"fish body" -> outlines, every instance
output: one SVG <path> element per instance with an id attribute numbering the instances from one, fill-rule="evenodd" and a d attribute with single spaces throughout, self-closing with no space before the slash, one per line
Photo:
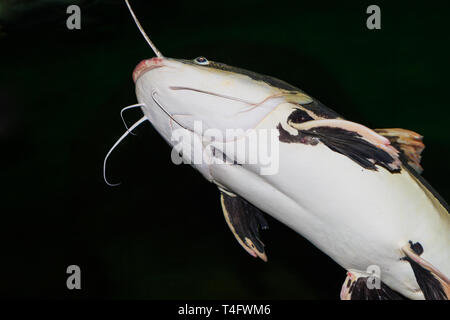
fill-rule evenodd
<path id="1" fill-rule="evenodd" d="M 168 143 L 173 144 L 172 137 L 174 130 L 183 130 L 192 136 L 202 136 L 203 132 L 194 132 L 193 121 L 199 120 L 206 124 L 206 129 L 217 127 L 221 130 L 232 128 L 252 129 L 256 131 L 279 130 L 279 172 L 271 175 L 261 175 L 261 165 L 236 161 L 235 156 L 232 152 L 225 155 L 234 160 L 227 164 L 193 164 L 208 180 L 236 195 L 295 230 L 351 273 L 365 276 L 370 265 L 379 267 L 381 280 L 391 288 L 406 297 L 414 299 L 424 298 L 411 266 L 403 259 L 402 247 L 410 241 L 418 242 L 425 248 L 422 258 L 433 263 L 435 267 L 445 274 L 450 274 L 450 217 L 442 200 L 424 184 L 424 179 L 405 162 L 394 170 L 388 166 L 377 165 L 373 168 L 366 168 L 347 155 L 335 151 L 319 139 L 314 143 L 302 143 L 285 137 L 296 137 L 299 131 L 293 127 L 290 119 L 299 109 L 308 120 L 295 125 L 303 125 L 315 121 L 338 121 L 339 125 L 343 122 L 342 117 L 302 91 L 279 80 L 246 72 L 236 73 L 234 68 L 219 64 L 214 67 L 197 66 L 191 62 L 166 59 L 160 63 L 168 67 L 147 67 L 146 72 L 136 71 L 136 95 L 146 116 Z M 157 92 L 156 102 L 168 109 L 177 105 L 181 110 L 169 111 L 170 117 L 157 106 L 151 92 Z M 225 146 L 233 141 L 215 145 L 218 150 L 227 150 Z M 186 74 L 186 78 L 171 76 L 178 73 Z M 203 153 L 206 145 L 200 144 L 200 148 Z M 244 134 L 238 139 L 249 139 Z M 170 85 L 162 85 L 166 80 Z"/>
<path id="2" fill-rule="evenodd" d="M 445 274 L 450 274 L 450 215 L 436 198 L 408 168 L 403 167 L 400 173 L 393 174 L 381 167 L 376 171 L 364 169 L 356 163 L 330 149 L 321 143 L 315 146 L 302 144 L 280 143 L 280 155 L 279 172 L 274 175 L 260 176 L 259 169 L 251 166 L 215 165 L 211 170 L 215 181 L 238 194 L 262 210 L 291 228 L 300 234 L 329 256 L 346 270 L 359 274 L 366 274 L 369 267 L 374 265 L 379 267 L 381 280 L 394 290 L 411 299 L 424 299 L 410 265 L 402 259 L 404 255 L 400 248 L 413 239 L 420 242 L 425 249 L 423 255 L 424 259 L 431 262 Z M 259 126 L 263 128 L 274 128 L 281 122 L 285 122 L 292 110 L 289 106 L 283 105 Z"/>
<path id="3" fill-rule="evenodd" d="M 195 167 L 208 181 L 217 185 L 225 220 L 240 245 L 251 255 L 268 261 L 259 231 L 268 227 L 263 214 L 268 214 L 293 229 L 347 270 L 347 276 L 342 287 L 341 299 L 448 299 L 450 295 L 450 218 L 448 205 L 421 176 L 420 154 L 424 148 L 420 134 L 404 129 L 371 129 L 344 118 L 301 90 L 281 80 L 199 57 L 193 60 L 165 58 L 141 29 L 157 57 L 144 60 L 133 71 L 137 99 L 144 115 L 131 129 L 148 120 L 165 140 L 173 147 L 172 160 L 179 158 Z M 261 149 L 274 151 L 274 155 L 268 163 L 261 155 Z M 130 8 L 137 24 L 141 28 Z"/>

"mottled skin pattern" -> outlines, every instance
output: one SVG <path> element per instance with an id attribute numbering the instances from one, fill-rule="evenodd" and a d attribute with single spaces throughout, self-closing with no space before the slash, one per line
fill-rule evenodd
<path id="1" fill-rule="evenodd" d="M 407 173 L 412 170 L 412 174 L 418 174 L 406 164 L 403 166 L 398 154 L 403 150 L 398 150 L 391 145 L 390 140 L 382 135 L 386 134 L 393 140 L 393 129 L 387 129 L 382 133 L 377 133 L 373 130 L 356 123 L 344 119 L 335 112 L 297 88 L 281 80 L 242 69 L 215 62 L 209 61 L 202 57 L 194 60 L 181 60 L 165 58 L 161 60 L 151 60 L 152 65 L 140 64 L 135 72 L 138 76 L 140 72 L 144 73 L 151 68 L 159 68 L 171 60 L 175 69 L 190 70 L 201 80 L 198 87 L 187 87 L 191 80 L 188 72 L 179 74 L 184 77 L 185 82 L 178 86 L 168 86 L 171 91 L 185 90 L 236 101 L 243 101 L 251 106 L 245 112 L 253 110 L 267 102 L 272 103 L 273 107 L 283 105 L 289 116 L 281 118 L 277 127 L 280 133 L 280 141 L 284 144 L 304 144 L 313 146 L 315 152 L 304 154 L 309 156 L 320 154 L 322 161 L 333 153 L 338 153 L 357 163 L 362 168 L 374 172 L 378 171 L 378 167 L 385 167 L 389 173 L 382 173 L 383 181 L 393 181 L 390 177 L 401 172 L 395 182 L 400 184 L 407 179 Z M 265 253 L 257 234 L 259 223 L 254 217 L 246 216 L 244 220 L 241 214 L 235 211 L 243 208 L 237 195 L 242 193 L 245 200 L 256 205 L 260 203 L 263 208 L 270 210 L 269 214 L 276 215 L 278 219 L 283 218 L 266 199 L 262 199 L 246 190 L 239 184 L 235 184 L 227 192 L 232 193 L 237 189 L 237 194 L 222 201 L 226 218 L 231 229 L 240 243 L 250 254 L 259 256 L 265 261 Z M 310 238 L 322 240 L 314 244 L 336 260 L 340 260 L 351 268 L 351 264 L 354 260 L 348 250 L 349 243 L 343 242 L 338 251 L 330 252 L 330 243 L 321 249 L 320 245 L 330 240 L 314 234 Z M 359 275 L 355 280 L 358 284 L 351 288 L 360 293 L 358 298 L 377 299 L 392 299 L 396 297 L 386 285 L 380 290 L 376 292 L 367 292 L 363 286 L 366 282 L 364 278 L 358 279 Z M 220 86 L 223 78 L 239 83 L 241 97 L 232 96 L 234 92 L 217 93 L 213 90 Z M 427 272 L 423 266 L 416 262 L 414 272 L 422 291 L 427 299 L 427 291 L 420 283 L 432 288 L 437 286 L 433 276 L 426 278 L 425 282 L 417 279 Z M 418 184 L 432 194 L 448 210 L 448 206 L 421 177 L 417 175 Z M 349 173 L 354 185 L 359 182 L 354 179 L 361 174 L 346 163 L 339 162 L 338 169 L 345 167 Z M 403 152 L 404 160 L 406 156 L 421 160 L 417 150 L 421 150 L 420 141 L 417 148 L 407 148 Z M 310 232 L 304 228 L 308 225 L 302 224 L 298 220 L 282 221 L 288 225 L 295 222 L 296 231 L 301 234 Z M 341 213 L 348 221 L 363 204 L 355 207 Z M 329 210 L 322 210 L 326 206 L 319 204 L 311 204 L 323 216 L 331 215 Z M 209 91 L 203 87 L 203 77 L 210 79 L 215 83 L 213 88 L 209 82 Z M 355 237 L 363 240 L 368 236 L 361 234 L 361 229 L 354 229 Z M 337 189 L 333 196 L 327 196 L 333 204 L 335 195 L 340 193 L 346 196 L 345 192 Z M 384 239 L 380 239 L 377 233 L 372 232 L 370 236 L 385 245 Z M 282 186 L 290 186 L 296 190 L 297 186 L 290 185 L 285 174 Z M 308 212 L 299 210 L 308 219 L 317 219 L 312 212 L 310 217 Z M 287 156 L 288 161 L 292 161 L 288 167 L 298 165 L 292 157 Z M 288 212 L 292 218 L 295 214 L 287 206 L 282 213 Z M 139 92 L 140 96 L 146 98 L 145 91 L 142 85 Z M 358 250 L 364 250 L 361 246 L 361 241 L 349 244 L 355 244 Z M 332 233 L 334 227 L 327 223 L 323 224 Z M 256 92 L 252 100 L 247 100 L 246 96 Z M 213 178 L 211 171 L 205 172 L 204 176 Z M 373 175 L 368 175 L 365 182 L 373 180 Z M 355 270 L 359 270 L 363 261 L 356 260 L 359 264 Z M 292 151 L 291 155 L 296 155 L 296 148 L 290 149 L 284 148 Z M 385 258 L 384 254 L 379 254 L 375 259 Z M 175 105 L 183 105 L 184 101 L 178 100 Z M 303 194 L 307 194 L 311 190 L 303 188 Z M 390 253 L 392 248 L 395 252 L 395 244 L 387 249 Z M 182 67 L 176 66 L 175 62 L 187 65 Z M 247 85 L 251 88 L 246 92 L 242 91 Z M 367 222 L 358 220 L 363 227 Z M 396 232 L 391 233 L 391 238 L 397 236 Z M 197 100 L 189 102 L 197 106 Z M 330 151 L 322 151 L 325 145 Z M 223 172 L 215 171 L 215 177 Z M 415 139 L 406 139 L 406 144 Z M 395 259 L 388 263 L 394 263 L 399 259 Z M 226 175 L 225 183 L 229 176 L 228 171 Z M 323 222 L 330 221 L 327 217 Z M 369 257 L 371 252 L 365 252 Z M 368 198 L 369 203 L 374 199 Z M 326 181 L 328 177 L 321 177 Z M 304 167 L 306 162 L 301 162 Z M 160 128 L 164 134 L 164 128 Z M 263 189 L 264 193 L 269 189 Z M 395 139 L 396 143 L 401 140 Z M 410 239 L 416 241 L 419 239 Z"/>
<path id="2" fill-rule="evenodd" d="M 425 188 L 449 211 L 448 205 L 442 198 L 420 175 L 423 169 L 420 165 L 421 153 L 424 148 L 421 136 L 411 131 L 402 129 L 376 129 L 375 131 L 389 139 L 394 147 L 400 151 L 400 159 L 403 167 L 394 168 L 389 166 L 395 161 L 389 154 L 361 138 L 358 132 L 349 131 L 341 128 L 319 127 L 308 130 L 297 130 L 297 134 L 292 134 L 283 128 L 281 122 L 277 127 L 280 133 L 279 140 L 284 143 L 299 143 L 314 146 L 321 142 L 334 151 L 344 155 L 366 169 L 377 171 L 377 166 L 382 166 L 393 174 L 398 173 L 403 169 L 410 171 Z M 215 62 L 210 62 L 201 56 L 202 61 L 207 63 L 203 67 L 231 72 L 247 76 L 254 80 L 263 82 L 278 89 L 290 97 L 286 99 L 293 105 L 293 110 L 287 121 L 287 125 L 325 119 L 343 119 L 340 115 L 325 106 L 318 100 L 306 95 L 303 91 L 281 80 L 242 69 Z M 349 279 L 344 281 L 342 299 L 372 299 L 376 300 L 395 299 L 403 299 L 403 297 L 382 283 L 380 290 L 368 290 L 366 284 L 368 277 L 356 277 L 350 274 Z M 404 259 L 410 263 L 426 299 L 447 299 L 444 289 L 430 271 L 416 263 L 406 256 Z M 421 244 L 410 242 L 413 249 L 419 256 L 423 251 Z M 296 94 L 304 100 L 305 95 L 312 100 L 307 103 L 297 103 Z M 196 64 L 190 60 L 182 60 L 188 64 Z"/>

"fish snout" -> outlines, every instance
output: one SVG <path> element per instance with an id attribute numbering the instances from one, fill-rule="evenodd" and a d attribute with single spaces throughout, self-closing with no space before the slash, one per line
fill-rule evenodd
<path id="1" fill-rule="evenodd" d="M 132 75 L 133 79 L 135 83 L 139 77 L 144 73 L 153 69 L 158 68 L 163 66 L 163 64 L 164 58 L 155 57 L 154 58 L 142 60 L 135 68 Z"/>

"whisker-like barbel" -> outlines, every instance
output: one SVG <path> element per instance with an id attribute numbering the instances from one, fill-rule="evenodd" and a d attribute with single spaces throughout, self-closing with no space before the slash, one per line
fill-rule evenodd
<path id="1" fill-rule="evenodd" d="M 146 106 L 143 104 L 134 104 L 123 108 L 120 112 L 121 118 L 127 131 L 133 135 L 137 135 L 131 131 L 130 130 L 128 126 L 125 121 L 124 117 L 123 116 L 123 112 L 127 110 L 139 107 L 141 107 Z"/>
<path id="2" fill-rule="evenodd" d="M 145 32 L 139 21 L 136 16 L 130 5 L 128 0 L 125 0 L 127 6 L 138 28 L 141 33 L 156 55 L 158 57 L 162 58 L 164 57 L 161 53 L 156 47 Z"/>
<path id="3" fill-rule="evenodd" d="M 192 130 L 187 128 L 174 118 L 162 105 L 157 99 L 156 96 L 157 93 L 156 90 L 153 90 L 151 96 L 156 105 L 173 121 L 179 125 L 181 127 L 187 130 L 192 131 Z"/>
<path id="4" fill-rule="evenodd" d="M 140 119 L 129 128 L 116 142 L 110 149 L 105 157 L 103 167 L 103 177 L 105 182 L 110 186 L 116 186 L 121 184 L 119 183 L 113 184 L 109 182 L 108 181 L 106 177 L 106 163 L 109 156 L 112 152 L 120 143 L 130 132 L 136 128 L 145 121 L 147 120 L 147 116 L 144 116 Z"/>

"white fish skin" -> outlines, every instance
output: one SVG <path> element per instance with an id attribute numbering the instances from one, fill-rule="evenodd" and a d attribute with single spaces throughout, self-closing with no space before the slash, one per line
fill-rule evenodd
<path id="1" fill-rule="evenodd" d="M 412 176 L 405 167 L 399 173 L 392 173 L 380 167 L 375 171 L 365 169 L 345 156 L 333 151 L 321 143 L 314 146 L 295 143 L 280 143 L 279 172 L 274 175 L 261 176 L 259 165 L 194 165 L 207 180 L 227 188 L 296 231 L 328 255 L 344 268 L 359 274 L 364 274 L 369 266 L 376 265 L 381 268 L 381 280 L 391 288 L 409 298 L 416 299 L 424 298 L 408 262 L 401 260 L 404 255 L 400 249 L 410 241 L 421 243 L 424 249 L 422 257 L 446 275 L 450 276 L 450 219 L 448 213 L 425 187 Z M 212 68 L 206 68 L 172 59 L 151 59 L 151 64 L 157 67 L 142 71 L 136 79 L 136 95 L 145 115 L 167 142 L 173 145 L 171 139 L 174 129 L 183 129 L 174 119 L 180 122 L 189 134 L 193 135 L 193 120 L 202 120 L 207 128 L 275 129 L 279 123 L 286 125 L 287 118 L 292 111 L 291 99 L 298 99 L 297 95 L 283 97 L 291 92 L 270 85 L 258 78 Z M 171 117 L 164 112 L 152 96 L 152 92 L 157 92 L 157 99 Z M 300 98 L 307 103 L 309 98 L 299 91 Z M 196 90 L 172 89 L 189 87 Z"/>
<path id="2" fill-rule="evenodd" d="M 260 176 L 258 166 L 214 165 L 210 171 L 214 180 L 243 197 L 257 207 L 293 229 L 303 236 L 347 270 L 363 275 L 369 266 L 376 265 L 380 267 L 382 281 L 396 291 L 411 299 L 424 299 L 423 295 L 418 285 L 411 267 L 408 262 L 401 260 L 404 255 L 400 249 L 410 241 L 420 242 L 424 249 L 422 257 L 446 275 L 450 275 L 450 216 L 443 207 L 425 192 L 422 185 L 404 168 L 398 173 L 394 174 L 379 166 L 378 171 L 366 170 L 346 157 L 331 150 L 321 143 L 315 146 L 291 143 L 281 143 L 279 171 L 276 175 Z M 259 125 L 257 129 L 275 128 L 280 123 L 285 123 L 292 109 L 283 105 L 274 111 Z"/>

